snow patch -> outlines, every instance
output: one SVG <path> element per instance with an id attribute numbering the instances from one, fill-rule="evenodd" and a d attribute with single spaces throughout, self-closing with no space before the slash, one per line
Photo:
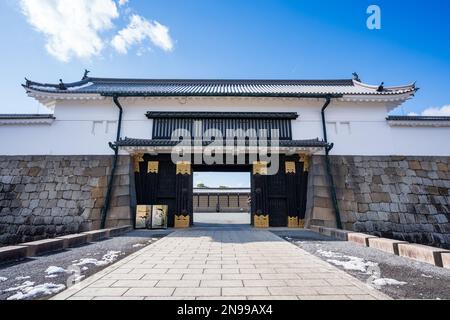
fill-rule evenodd
<path id="1" fill-rule="evenodd" d="M 45 276 L 45 278 L 55 278 L 59 276 L 57 274 L 53 274 L 51 275 Z"/>
<path id="2" fill-rule="evenodd" d="M 5 277 L 0 277 L 0 283 L 3 282 L 7 281 L 9 279 Z"/>
<path id="3" fill-rule="evenodd" d="M 329 258 L 340 258 L 344 257 L 342 255 L 331 251 L 327 251 L 320 249 L 316 251 L 318 252 L 317 253 L 324 257 Z"/>
<path id="4" fill-rule="evenodd" d="M 142 244 L 139 243 L 137 244 L 132 245 L 133 248 L 142 247 L 146 245 Z"/>
<path id="5" fill-rule="evenodd" d="M 57 274 L 66 273 L 67 271 L 63 268 L 55 266 L 49 266 L 46 270 L 47 275 L 53 275 Z"/>
<path id="6" fill-rule="evenodd" d="M 4 292 L 8 292 L 19 291 L 28 287 L 30 287 L 34 286 L 35 282 L 26 281 L 21 285 L 14 287 L 8 288 L 2 291 Z"/>
<path id="7" fill-rule="evenodd" d="M 429 275 L 423 274 L 420 275 L 425 278 L 429 278 L 431 279 L 434 277 Z"/>
<path id="8" fill-rule="evenodd" d="M 30 279 L 32 277 L 28 276 L 20 276 L 18 277 L 17 277 L 14 279 L 18 281 Z"/>
<path id="9" fill-rule="evenodd" d="M 344 257 L 350 259 L 346 261 L 345 261 L 330 259 L 326 260 L 329 262 L 335 265 L 340 266 L 347 270 L 352 270 L 367 273 L 367 269 L 370 267 L 374 267 L 378 266 L 378 264 L 373 262 L 368 261 L 364 261 L 364 259 L 356 257 L 346 256 Z"/>
<path id="10" fill-rule="evenodd" d="M 392 285 L 399 285 L 397 286 L 405 285 L 408 283 L 400 281 L 394 279 L 386 278 L 380 278 L 372 281 L 373 284 L 377 286 L 381 286 Z"/>
<path id="11" fill-rule="evenodd" d="M 93 258 L 84 258 L 79 260 L 73 265 L 80 266 L 84 266 L 90 264 L 92 264 L 96 266 L 105 266 L 114 262 L 118 258 L 121 253 L 121 251 L 108 251 L 102 258 L 102 260 L 98 260 Z"/>
<path id="12" fill-rule="evenodd" d="M 65 289 L 65 285 L 61 284 L 46 283 L 34 286 L 34 282 L 32 285 L 20 288 L 17 293 L 10 297 L 6 300 L 20 300 L 33 298 L 37 296 L 43 296 L 55 294 Z"/>

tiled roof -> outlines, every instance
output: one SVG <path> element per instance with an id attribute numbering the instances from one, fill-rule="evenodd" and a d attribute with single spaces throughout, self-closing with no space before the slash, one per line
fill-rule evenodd
<path id="1" fill-rule="evenodd" d="M 116 142 L 116 145 L 120 147 L 160 147 L 175 146 L 179 144 L 179 141 L 164 140 L 154 139 L 142 139 L 126 138 Z M 279 140 L 279 147 L 312 147 L 325 148 L 327 145 L 327 143 L 318 139 L 312 139 L 308 140 Z M 203 146 L 207 146 L 213 142 L 210 141 L 203 141 Z M 239 145 L 245 144 L 248 145 L 248 142 L 241 141 L 242 143 L 236 143 Z"/>
<path id="2" fill-rule="evenodd" d="M 389 121 L 450 121 L 450 116 L 391 116 L 387 117 L 388 122 Z"/>
<path id="3" fill-rule="evenodd" d="M 334 96 L 355 95 L 392 95 L 413 94 L 417 89 L 414 84 L 396 87 L 371 86 L 352 79 L 334 80 L 218 80 L 196 79 L 119 79 L 87 77 L 81 81 L 69 84 L 62 83 L 58 84 L 45 84 L 27 80 L 23 86 L 29 91 L 53 94 L 97 94 L 105 96 L 117 95 L 122 96 L 241 96 L 256 97 L 260 96 L 269 97 L 301 97 L 330 95 Z"/>
<path id="4" fill-rule="evenodd" d="M 53 114 L 0 114 L 0 120 L 25 120 L 44 119 L 54 119 L 54 118 Z"/>

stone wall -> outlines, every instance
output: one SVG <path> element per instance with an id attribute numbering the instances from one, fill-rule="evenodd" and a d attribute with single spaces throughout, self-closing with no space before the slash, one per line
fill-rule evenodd
<path id="1" fill-rule="evenodd" d="M 444 157 L 403 157 L 399 156 L 387 157 L 331 156 L 332 168 L 333 175 L 337 189 L 337 196 L 343 224 L 345 229 L 368 233 L 379 236 L 403 240 L 418 243 L 450 248 L 450 158 Z M 332 203 L 330 197 L 329 182 L 325 173 L 325 156 L 314 156 L 312 160 L 313 165 L 310 172 L 307 223 L 335 227 L 335 217 Z"/>
<path id="2" fill-rule="evenodd" d="M 113 156 L 0 156 L 0 244 L 11 244 L 42 239 L 67 234 L 96 229 L 100 227 L 100 212 L 104 202 Z M 120 156 L 118 163 L 113 191 L 113 195 L 107 223 L 108 227 L 130 224 L 130 158 L 126 156 Z"/>

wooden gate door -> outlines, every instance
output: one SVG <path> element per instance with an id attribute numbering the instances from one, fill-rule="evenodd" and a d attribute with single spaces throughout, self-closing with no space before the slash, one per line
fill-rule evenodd
<path id="1" fill-rule="evenodd" d="M 258 163 L 253 167 L 251 204 L 252 212 L 252 223 L 257 227 L 287 227 L 285 226 L 294 227 L 302 226 L 302 222 L 305 216 L 307 184 L 308 175 L 305 169 L 305 159 L 298 156 L 288 156 L 281 155 L 279 170 L 275 175 L 264 175 L 264 166 Z"/>

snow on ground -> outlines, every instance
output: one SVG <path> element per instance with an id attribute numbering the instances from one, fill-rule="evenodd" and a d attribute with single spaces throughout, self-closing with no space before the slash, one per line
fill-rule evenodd
<path id="1" fill-rule="evenodd" d="M 334 259 L 327 259 L 327 262 L 331 263 L 335 265 L 340 266 L 347 270 L 351 270 L 358 271 L 366 273 L 368 272 L 370 267 L 377 267 L 378 264 L 370 261 L 366 261 L 363 259 L 358 257 L 343 255 L 330 251 L 318 250 L 317 253 L 326 258 L 336 258 Z M 340 258 L 342 260 L 336 260 Z"/>
<path id="2" fill-rule="evenodd" d="M 83 266 L 87 265 L 92 264 L 96 266 L 104 266 L 112 263 L 117 260 L 117 259 L 121 253 L 121 251 L 109 251 L 101 258 L 103 259 L 99 260 L 92 258 L 85 258 L 75 261 L 74 264 L 76 266 Z"/>
<path id="3" fill-rule="evenodd" d="M 30 279 L 32 277 L 28 276 L 20 276 L 18 277 L 17 277 L 14 279 L 18 281 Z"/>
<path id="4" fill-rule="evenodd" d="M 0 282 L 4 282 L 8 280 L 8 278 L 4 277 L 0 277 Z"/>
<path id="5" fill-rule="evenodd" d="M 134 248 L 136 248 L 146 246 L 143 244 L 137 243 L 139 244 L 135 244 L 131 246 Z"/>
<path id="6" fill-rule="evenodd" d="M 362 272 L 367 273 L 369 267 L 374 267 L 378 266 L 378 264 L 373 262 L 367 261 L 361 258 L 355 257 L 347 256 L 344 258 L 348 258 L 348 260 L 346 261 L 337 260 L 333 259 L 327 259 L 327 262 L 329 262 L 335 265 L 340 266 L 347 270 L 353 270 Z"/>
<path id="7" fill-rule="evenodd" d="M 50 266 L 46 269 L 45 273 L 46 272 L 48 276 L 57 275 L 57 274 L 66 273 L 67 271 L 63 268 L 55 266 Z"/>
<path id="8" fill-rule="evenodd" d="M 396 285 L 398 286 L 407 284 L 407 283 L 388 278 L 380 278 L 381 274 L 378 263 L 366 260 L 362 258 L 346 255 L 345 255 L 331 251 L 327 251 L 320 249 L 316 252 L 325 258 L 329 258 L 326 261 L 337 266 L 343 267 L 345 270 L 354 271 L 358 271 L 367 274 L 371 274 L 370 283 L 371 284 L 378 287 L 389 285 Z"/>
<path id="9" fill-rule="evenodd" d="M 29 299 L 33 298 L 37 296 L 46 295 L 50 295 L 55 294 L 65 289 L 66 287 L 65 285 L 61 284 L 46 283 L 35 286 L 31 281 L 29 286 L 24 286 L 22 285 L 20 289 L 13 291 L 18 291 L 13 295 L 6 299 L 9 300 L 18 300 Z"/>
<path id="10" fill-rule="evenodd" d="M 8 288 L 2 291 L 4 292 L 8 292 L 19 291 L 28 287 L 34 286 L 35 282 L 27 281 L 26 281 L 21 285 L 19 285 L 15 287 Z"/>
<path id="11" fill-rule="evenodd" d="M 386 278 L 380 278 L 372 281 L 372 282 L 375 286 L 379 286 L 392 285 L 404 285 L 408 284 L 406 282 L 398 281 L 394 279 Z"/>

